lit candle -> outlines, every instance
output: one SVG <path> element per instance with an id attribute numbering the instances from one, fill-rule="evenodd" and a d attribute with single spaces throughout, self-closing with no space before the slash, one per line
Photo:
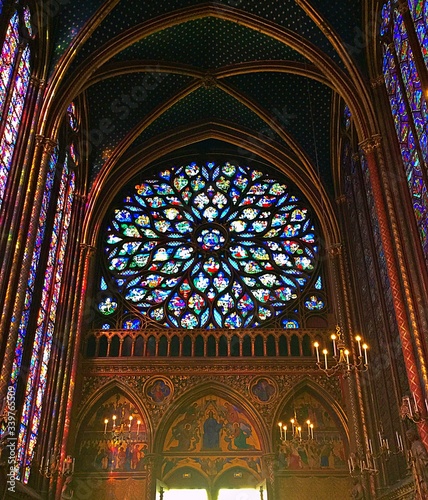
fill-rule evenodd
<path id="1" fill-rule="evenodd" d="M 369 445 L 370 453 L 373 454 L 372 443 L 370 439 L 369 440 Z"/>
<path id="2" fill-rule="evenodd" d="M 280 431 L 280 436 L 281 440 L 283 438 L 282 423 L 283 422 L 279 422 L 278 424 Z"/>
<path id="3" fill-rule="evenodd" d="M 404 451 L 404 449 L 401 435 L 399 436 L 400 446 L 400 450 L 403 451 Z"/>
<path id="4" fill-rule="evenodd" d="M 349 472 L 352 473 L 352 466 L 351 459 L 348 459 L 348 462 Z"/>
<path id="5" fill-rule="evenodd" d="M 113 422 L 113 428 L 114 430 L 116 426 L 115 422 L 117 418 L 116 414 L 115 416 L 114 414 L 112 418 Z"/>
<path id="6" fill-rule="evenodd" d="M 323 351 L 325 363 L 325 368 L 327 371 L 328 367 L 328 363 L 327 358 L 328 353 L 327 349 L 324 349 Z"/>
<path id="7" fill-rule="evenodd" d="M 314 424 L 311 423 L 310 426 L 311 434 L 311 438 L 314 439 Z"/>
<path id="8" fill-rule="evenodd" d="M 415 411 L 418 412 L 418 406 L 416 400 L 415 394 L 413 391 L 412 394 L 414 403 Z"/>
<path id="9" fill-rule="evenodd" d="M 310 420 L 307 420 L 306 422 L 308 429 L 308 440 L 310 439 L 311 435 L 310 427 L 311 423 Z"/>
<path id="10" fill-rule="evenodd" d="M 336 338 L 337 338 L 335 334 L 332 334 L 331 337 L 333 345 L 333 350 L 335 358 L 337 356 L 336 343 Z"/>
<path id="11" fill-rule="evenodd" d="M 413 416 L 413 412 L 411 403 L 410 398 L 406 396 L 406 399 L 407 401 L 410 414 L 411 418 Z"/>
<path id="12" fill-rule="evenodd" d="M 382 445 L 382 435 L 380 431 L 378 433 L 380 444 L 381 447 Z"/>
<path id="13" fill-rule="evenodd" d="M 104 434 L 106 434 L 107 430 L 108 419 L 105 419 L 104 422 L 105 426 L 104 424 Z"/>
<path id="14" fill-rule="evenodd" d="M 319 349 L 319 344 L 320 343 L 316 342 L 315 341 L 314 346 L 316 350 L 317 361 L 318 363 L 320 362 Z"/>
<path id="15" fill-rule="evenodd" d="M 284 436 L 284 440 L 287 440 L 287 427 L 285 424 L 283 427 Z"/>
<path id="16" fill-rule="evenodd" d="M 137 422 L 137 436 L 139 434 L 139 430 L 141 422 L 139 419 Z"/>
<path id="17" fill-rule="evenodd" d="M 350 370 L 349 353 L 350 355 L 349 350 L 345 350 L 344 353 L 346 357 L 346 359 L 348 370 Z"/>
<path id="18" fill-rule="evenodd" d="M 132 414 L 130 417 L 129 415 L 129 421 L 128 428 L 129 426 L 129 431 L 131 430 L 131 426 L 133 418 Z"/>
<path id="19" fill-rule="evenodd" d="M 361 344 L 361 340 L 362 340 L 360 336 L 359 335 L 355 337 L 356 340 L 358 345 L 359 355 L 361 358 L 362 356 Z"/>
<path id="20" fill-rule="evenodd" d="M 290 421 L 292 425 L 292 436 L 294 436 L 294 424 L 295 420 L 293 419 L 290 420 Z"/>
<path id="21" fill-rule="evenodd" d="M 302 430 L 300 426 L 297 428 L 297 429 L 300 440 L 301 442 L 302 436 Z"/>
<path id="22" fill-rule="evenodd" d="M 400 452 L 400 441 L 398 431 L 394 432 L 396 433 L 397 446 Z"/>
<path id="23" fill-rule="evenodd" d="M 368 363 L 367 352 L 368 346 L 367 344 L 363 344 L 362 348 L 363 348 L 364 351 L 365 365 L 369 364 Z"/>

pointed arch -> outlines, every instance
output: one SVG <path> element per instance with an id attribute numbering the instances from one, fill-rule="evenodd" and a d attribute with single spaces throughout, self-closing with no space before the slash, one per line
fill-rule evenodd
<path id="1" fill-rule="evenodd" d="M 254 427 L 257 436 L 260 442 L 261 452 L 268 453 L 271 451 L 271 442 L 268 435 L 268 430 L 261 416 L 255 408 L 247 399 L 243 399 L 241 394 L 238 390 L 217 382 L 202 382 L 198 387 L 192 387 L 179 397 L 165 414 L 159 424 L 157 436 L 155 436 L 153 450 L 156 453 L 162 453 L 168 433 L 175 420 L 183 413 L 183 409 L 189 409 L 198 402 L 201 398 L 214 396 L 223 399 L 228 402 L 241 408 L 248 419 Z"/>

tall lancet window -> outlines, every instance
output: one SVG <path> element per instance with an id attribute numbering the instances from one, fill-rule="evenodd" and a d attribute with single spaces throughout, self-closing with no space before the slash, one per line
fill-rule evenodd
<path id="1" fill-rule="evenodd" d="M 29 41 L 32 35 L 31 20 L 29 8 L 18 8 L 10 19 L 2 49 L 1 58 L 0 91 L 0 114 L 1 118 L 0 127 L 0 209 L 4 198 L 21 121 L 30 77 L 30 52 Z"/>
<path id="2" fill-rule="evenodd" d="M 428 48 L 428 1 L 408 0 L 409 12 L 403 12 L 396 2 L 389 1 L 383 6 L 382 17 L 381 34 L 383 42 L 383 70 L 392 113 L 406 175 L 409 190 L 425 257 L 428 263 L 428 113 L 427 96 L 422 87 L 421 81 L 427 80 Z"/>
<path id="3" fill-rule="evenodd" d="M 57 309 L 61 287 L 61 281 L 64 263 L 64 259 L 68 238 L 70 220 L 75 188 L 75 173 L 70 167 L 70 153 L 67 153 L 63 166 L 51 236 L 42 291 L 40 308 L 37 315 L 36 328 L 25 392 L 25 399 L 18 440 L 19 460 L 23 468 L 23 479 L 26 483 L 29 477 L 31 463 L 39 429 L 43 398 L 46 386 L 48 366 L 51 354 Z"/>

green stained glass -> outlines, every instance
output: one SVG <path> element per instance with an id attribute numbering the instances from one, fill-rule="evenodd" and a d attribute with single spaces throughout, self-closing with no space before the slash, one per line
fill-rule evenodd
<path id="1" fill-rule="evenodd" d="M 238 165 L 209 163 L 202 165 L 192 163 L 179 167 L 172 167 L 139 182 L 124 192 L 124 205 L 117 204 L 112 209 L 103 239 L 104 253 L 109 273 L 102 283 L 114 283 L 116 291 L 148 318 L 165 326 L 188 328 L 235 328 L 261 325 L 286 311 L 301 295 L 318 264 L 318 250 L 312 217 L 309 207 L 283 183 L 258 170 Z M 118 301 L 107 294 L 98 307 L 104 316 L 116 313 Z"/>

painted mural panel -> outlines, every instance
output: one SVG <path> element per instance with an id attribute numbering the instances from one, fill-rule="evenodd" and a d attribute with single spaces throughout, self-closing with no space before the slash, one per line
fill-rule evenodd
<path id="1" fill-rule="evenodd" d="M 88 471 L 95 470 L 107 472 L 115 471 L 119 472 L 124 471 L 137 472 L 145 469 L 144 458 L 148 448 L 146 424 L 142 416 L 132 403 L 119 392 L 110 397 L 101 404 L 97 404 L 93 409 L 87 422 L 83 425 L 79 435 L 77 446 L 78 453 L 76 461 L 76 469 Z"/>
<path id="2" fill-rule="evenodd" d="M 241 408 L 217 396 L 208 396 L 200 399 L 184 409 L 177 417 L 168 431 L 164 445 L 164 451 L 175 452 L 222 452 L 260 450 L 260 441 L 248 417 Z"/>
<path id="3" fill-rule="evenodd" d="M 306 392 L 301 394 L 286 406 L 281 416 L 281 422 L 287 426 L 287 430 L 283 432 L 278 451 L 279 469 L 292 471 L 305 470 L 346 469 L 347 465 L 343 436 L 341 431 L 333 418 L 331 410 L 329 410 L 310 394 Z"/>

